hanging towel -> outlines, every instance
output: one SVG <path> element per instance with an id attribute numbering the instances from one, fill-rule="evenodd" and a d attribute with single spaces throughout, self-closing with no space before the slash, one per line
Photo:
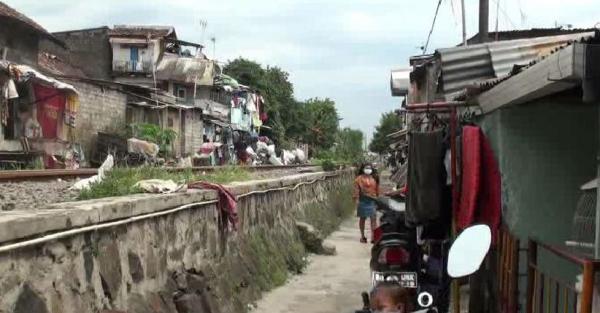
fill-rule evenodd
<path id="1" fill-rule="evenodd" d="M 496 237 L 501 218 L 501 183 L 500 172 L 492 150 L 491 146 L 479 127 L 471 126 L 465 126 L 463 129 L 462 144 L 462 185 L 461 189 L 460 204 L 456 216 L 457 227 L 462 230 L 476 223 L 483 223 L 488 225 L 492 230 L 493 241 L 495 242 Z"/>
<path id="2" fill-rule="evenodd" d="M 410 134 L 409 145 L 410 154 L 408 169 L 408 191 L 406 215 L 407 223 L 419 225 L 438 219 L 441 215 L 443 207 L 443 189 L 445 185 L 445 172 L 443 161 L 445 155 L 443 130 L 431 132 L 414 132 Z"/>
<path id="3" fill-rule="evenodd" d="M 218 201 L 217 207 L 219 211 L 220 221 L 220 226 L 224 228 L 228 226 L 232 226 L 233 230 L 237 230 L 238 221 L 237 206 L 237 201 L 236 196 L 223 186 L 219 184 L 215 184 L 206 182 L 194 182 L 188 184 L 188 189 L 208 189 L 217 191 L 219 196 Z"/>

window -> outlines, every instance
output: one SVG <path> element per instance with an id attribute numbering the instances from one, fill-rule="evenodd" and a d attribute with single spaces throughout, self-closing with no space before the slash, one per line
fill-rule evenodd
<path id="1" fill-rule="evenodd" d="M 185 99 L 186 97 L 186 89 L 183 87 L 177 87 L 177 96 L 178 98 L 182 98 Z"/>

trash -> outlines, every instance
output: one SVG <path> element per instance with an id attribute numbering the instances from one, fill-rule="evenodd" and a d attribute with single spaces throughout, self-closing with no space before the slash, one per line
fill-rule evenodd
<path id="1" fill-rule="evenodd" d="M 172 193 L 186 190 L 186 184 L 179 185 L 171 180 L 151 179 L 149 180 L 145 180 L 137 182 L 133 187 L 139 188 L 148 193 Z"/>
<path id="2" fill-rule="evenodd" d="M 131 138 L 127 140 L 127 145 L 128 153 L 135 153 L 144 155 L 151 158 L 156 158 L 160 150 L 158 145 L 154 143 L 137 139 L 135 138 Z"/>
<path id="3" fill-rule="evenodd" d="M 283 150 L 282 154 L 283 164 L 285 165 L 294 164 L 296 161 L 296 157 L 292 152 L 287 150 Z"/>
<path id="4" fill-rule="evenodd" d="M 100 182 L 105 178 L 105 174 L 113 168 L 114 164 L 114 159 L 110 153 L 98 170 L 98 174 L 86 179 L 81 180 L 76 182 L 69 190 L 81 190 L 90 189 L 91 185 L 96 184 Z"/>
<path id="5" fill-rule="evenodd" d="M 306 156 L 303 150 L 298 148 L 294 150 L 293 152 L 294 156 L 295 154 L 296 160 L 299 164 L 304 164 L 306 161 Z"/>
<path id="6" fill-rule="evenodd" d="M 181 158 L 179 159 L 178 164 L 177 166 L 180 168 L 189 168 L 193 167 L 192 158 L 188 156 L 189 157 Z"/>
<path id="7" fill-rule="evenodd" d="M 273 165 L 279 166 L 283 165 L 283 163 L 280 159 L 275 156 L 275 154 L 271 154 L 269 158 L 269 162 Z"/>

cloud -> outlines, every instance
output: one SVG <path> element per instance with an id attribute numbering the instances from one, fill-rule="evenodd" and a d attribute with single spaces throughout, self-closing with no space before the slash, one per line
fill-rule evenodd
<path id="1" fill-rule="evenodd" d="M 421 53 L 418 47 L 424 44 L 431 25 L 437 1 L 361 0 L 178 0 L 79 0 L 3 0 L 9 5 L 34 19 L 51 31 L 56 31 L 119 24 L 148 24 L 173 25 L 182 39 L 199 42 L 202 37 L 199 21 L 203 19 L 209 23 L 204 38 L 217 37 L 216 51 L 218 58 L 224 61 L 241 56 L 256 60 L 265 65 L 276 65 L 289 72 L 298 98 L 327 97 L 335 100 L 343 118 L 342 125 L 359 128 L 368 134 L 372 132 L 382 113 L 399 107 L 400 99 L 390 97 L 389 74 L 392 68 L 407 65 L 409 56 Z M 571 23 L 578 27 L 590 27 L 600 20 L 600 6 L 596 5 L 598 0 L 500 0 L 501 12 L 498 16 L 500 29 L 542 27 L 552 27 L 557 22 L 563 24 Z M 461 41 L 461 33 L 459 0 L 445 0 L 442 4 L 430 43 L 428 53 L 439 47 L 453 46 Z M 467 5 L 467 28 L 469 36 L 477 32 L 477 1 L 465 1 Z M 495 26 L 497 0 L 491 0 L 490 5 L 490 30 Z M 212 55 L 212 48 L 208 44 L 207 53 Z M 521 11 L 528 17 L 521 21 Z"/>

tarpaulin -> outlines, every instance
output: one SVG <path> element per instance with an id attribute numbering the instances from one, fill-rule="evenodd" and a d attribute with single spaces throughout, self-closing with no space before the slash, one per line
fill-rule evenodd
<path id="1" fill-rule="evenodd" d="M 37 84 L 34 84 L 34 89 L 37 107 L 37 118 L 42 130 L 42 138 L 53 139 L 58 137 L 59 127 L 61 126 L 59 122 L 62 118 L 64 111 L 66 99 L 65 92 L 57 89 Z"/>
<path id="2" fill-rule="evenodd" d="M 460 203 L 456 216 L 457 225 L 459 229 L 464 229 L 476 223 L 483 223 L 488 225 L 492 230 L 493 238 L 495 243 L 498 228 L 501 221 L 501 181 L 500 172 L 490 144 L 479 127 L 471 126 L 465 126 L 463 129 L 462 146 L 462 181 Z"/>

